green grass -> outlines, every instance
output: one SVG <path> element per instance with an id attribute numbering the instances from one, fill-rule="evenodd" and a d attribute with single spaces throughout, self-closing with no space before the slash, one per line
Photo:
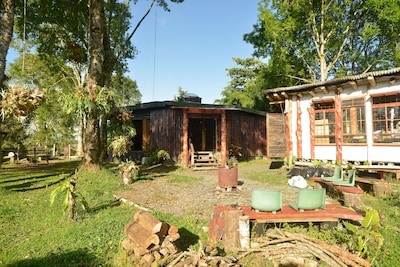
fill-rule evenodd
<path id="1" fill-rule="evenodd" d="M 132 206 L 118 203 L 113 195 L 114 190 L 128 189 L 125 185 L 121 184 L 117 171 L 110 168 L 105 168 L 95 173 L 79 172 L 76 190 L 84 195 L 91 208 L 86 212 L 80 212 L 78 222 L 73 222 L 64 217 L 62 205 L 62 195 L 57 196 L 55 203 L 50 207 L 50 194 L 65 178 L 69 174 L 73 174 L 79 165 L 79 161 L 63 161 L 55 164 L 31 166 L 27 168 L 20 165 L 4 165 L 0 172 L 0 266 L 123 266 L 129 265 L 120 243 L 125 237 L 123 230 L 125 225 L 132 220 L 137 209 Z M 199 238 L 207 238 L 198 226 L 201 222 L 175 218 L 166 214 L 158 213 L 154 215 L 177 226 L 182 236 L 177 245 L 184 249 L 196 245 Z M 172 182 L 183 182 L 187 179 L 178 175 Z M 155 170 L 155 177 L 163 176 L 162 170 Z"/>
<path id="2" fill-rule="evenodd" d="M 84 195 L 90 207 L 87 213 L 80 212 L 78 222 L 69 221 L 63 214 L 62 197 L 58 196 L 54 205 L 50 207 L 50 193 L 69 175 L 74 174 L 79 165 L 79 161 L 62 161 L 52 164 L 39 164 L 33 167 L 22 167 L 22 165 L 3 165 L 0 171 L 0 266 L 127 266 L 131 264 L 120 245 L 125 236 L 122 229 L 133 217 L 137 210 L 135 207 L 117 202 L 113 195 L 114 191 L 130 188 L 121 184 L 117 171 L 110 165 L 94 173 L 80 172 L 76 190 Z M 377 209 L 384 218 L 385 228 L 384 236 L 385 240 L 384 249 L 374 266 L 396 266 L 400 259 L 400 237 L 399 233 L 400 225 L 400 194 L 396 191 L 392 196 L 385 198 L 376 198 L 369 195 L 364 196 L 366 205 Z M 199 239 L 206 243 L 209 235 L 201 229 L 207 222 L 197 220 L 193 215 L 180 218 L 158 212 L 154 214 L 158 219 L 166 221 L 178 227 L 181 237 L 176 245 L 182 249 L 197 250 Z M 251 167 L 240 169 L 241 174 L 251 179 L 275 185 L 287 185 L 287 179 L 283 170 L 279 168 L 271 169 L 264 159 L 245 162 L 241 162 L 238 166 Z M 179 168 L 172 166 L 160 166 L 162 167 L 144 171 L 140 178 L 140 182 L 161 177 L 168 177 L 168 182 L 177 183 L 201 182 L 201 178 L 185 176 Z M 345 242 L 347 236 L 339 230 L 332 232 L 318 230 L 313 235 L 327 241 Z M 250 257 L 246 259 L 252 266 L 262 266 L 268 263 Z"/>

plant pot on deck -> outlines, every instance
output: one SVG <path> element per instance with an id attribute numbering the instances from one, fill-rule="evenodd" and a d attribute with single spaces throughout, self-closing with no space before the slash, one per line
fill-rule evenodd
<path id="1" fill-rule="evenodd" d="M 218 186 L 221 187 L 236 187 L 238 184 L 238 168 L 236 167 L 231 167 L 227 168 L 225 167 L 221 167 L 219 168 L 218 169 Z"/>

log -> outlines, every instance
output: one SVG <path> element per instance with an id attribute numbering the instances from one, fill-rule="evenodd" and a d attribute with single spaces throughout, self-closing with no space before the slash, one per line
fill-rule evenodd
<path id="1" fill-rule="evenodd" d="M 242 210 L 226 210 L 228 211 L 224 211 L 225 223 L 225 227 L 223 237 L 223 243 L 225 250 L 235 251 L 240 247 L 239 226 L 239 217 L 243 215 L 243 214 Z"/>
<path id="2" fill-rule="evenodd" d="M 239 219 L 239 228 L 240 244 L 241 248 L 250 248 L 250 221 L 248 216 L 240 216 Z"/>
<path id="3" fill-rule="evenodd" d="M 153 216 L 149 213 L 143 210 L 139 210 L 134 216 L 134 221 L 136 221 L 140 223 L 143 227 L 147 229 L 152 233 L 154 234 L 160 232 L 162 227 L 162 222 Z"/>
<path id="4" fill-rule="evenodd" d="M 168 223 L 164 222 L 163 221 L 159 232 L 157 232 L 157 234 L 160 238 L 164 238 L 168 233 L 168 231 L 170 227 L 170 225 Z"/>
<path id="5" fill-rule="evenodd" d="M 177 234 L 178 233 L 178 229 L 177 227 L 173 225 L 169 225 L 168 234 L 169 235 Z"/>
<path id="6" fill-rule="evenodd" d="M 128 255 L 132 253 L 133 251 L 134 253 L 134 251 L 137 246 L 137 244 L 133 242 L 132 241 L 130 238 L 125 238 L 122 242 L 122 247 L 124 248 Z"/>
<path id="7" fill-rule="evenodd" d="M 160 243 L 160 239 L 157 234 L 152 233 L 146 228 L 136 221 L 132 221 L 125 226 L 124 231 L 127 236 L 132 240 L 137 243 L 144 248 L 148 249 L 149 248 L 154 245 L 158 245 Z"/>

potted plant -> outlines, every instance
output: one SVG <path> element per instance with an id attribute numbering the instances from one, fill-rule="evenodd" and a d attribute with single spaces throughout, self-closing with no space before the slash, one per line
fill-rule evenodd
<path id="1" fill-rule="evenodd" d="M 121 178 L 123 184 L 130 184 L 138 177 L 140 166 L 135 163 L 134 161 L 128 160 L 124 162 L 123 162 L 118 166 L 120 170 Z"/>
<path id="2" fill-rule="evenodd" d="M 226 166 L 218 168 L 218 186 L 221 187 L 236 187 L 238 184 L 238 171 L 237 164 L 238 162 L 236 156 L 232 156 L 228 158 Z"/>

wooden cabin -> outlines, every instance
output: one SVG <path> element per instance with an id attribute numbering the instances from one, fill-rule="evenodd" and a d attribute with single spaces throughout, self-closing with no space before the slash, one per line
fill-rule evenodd
<path id="1" fill-rule="evenodd" d="M 289 87 L 270 89 L 263 91 L 270 103 L 284 106 L 287 147 L 286 156 L 293 156 L 299 159 L 308 159 L 350 161 L 358 162 L 362 164 L 384 163 L 400 163 L 400 68 L 373 72 L 352 76 L 348 76 L 320 82 Z"/>
<path id="2" fill-rule="evenodd" d="M 273 146 L 267 149 L 267 141 L 266 112 L 226 107 L 221 105 L 203 104 L 196 97 L 194 102 L 186 99 L 178 101 L 150 102 L 127 107 L 134 114 L 133 121 L 137 134 L 133 141 L 133 152 L 142 156 L 147 151 L 157 149 L 163 149 L 167 151 L 175 162 L 179 162 L 184 166 L 189 166 L 191 147 L 196 151 L 210 151 L 214 153 L 219 152 L 221 156 L 221 165 L 225 165 L 229 153 L 229 149 L 232 145 L 241 147 L 242 157 L 266 156 L 268 149 L 271 154 L 277 153 L 279 146 Z M 282 115 L 278 114 L 279 118 L 275 119 L 272 114 L 270 120 L 282 123 L 280 132 L 284 131 Z"/>

